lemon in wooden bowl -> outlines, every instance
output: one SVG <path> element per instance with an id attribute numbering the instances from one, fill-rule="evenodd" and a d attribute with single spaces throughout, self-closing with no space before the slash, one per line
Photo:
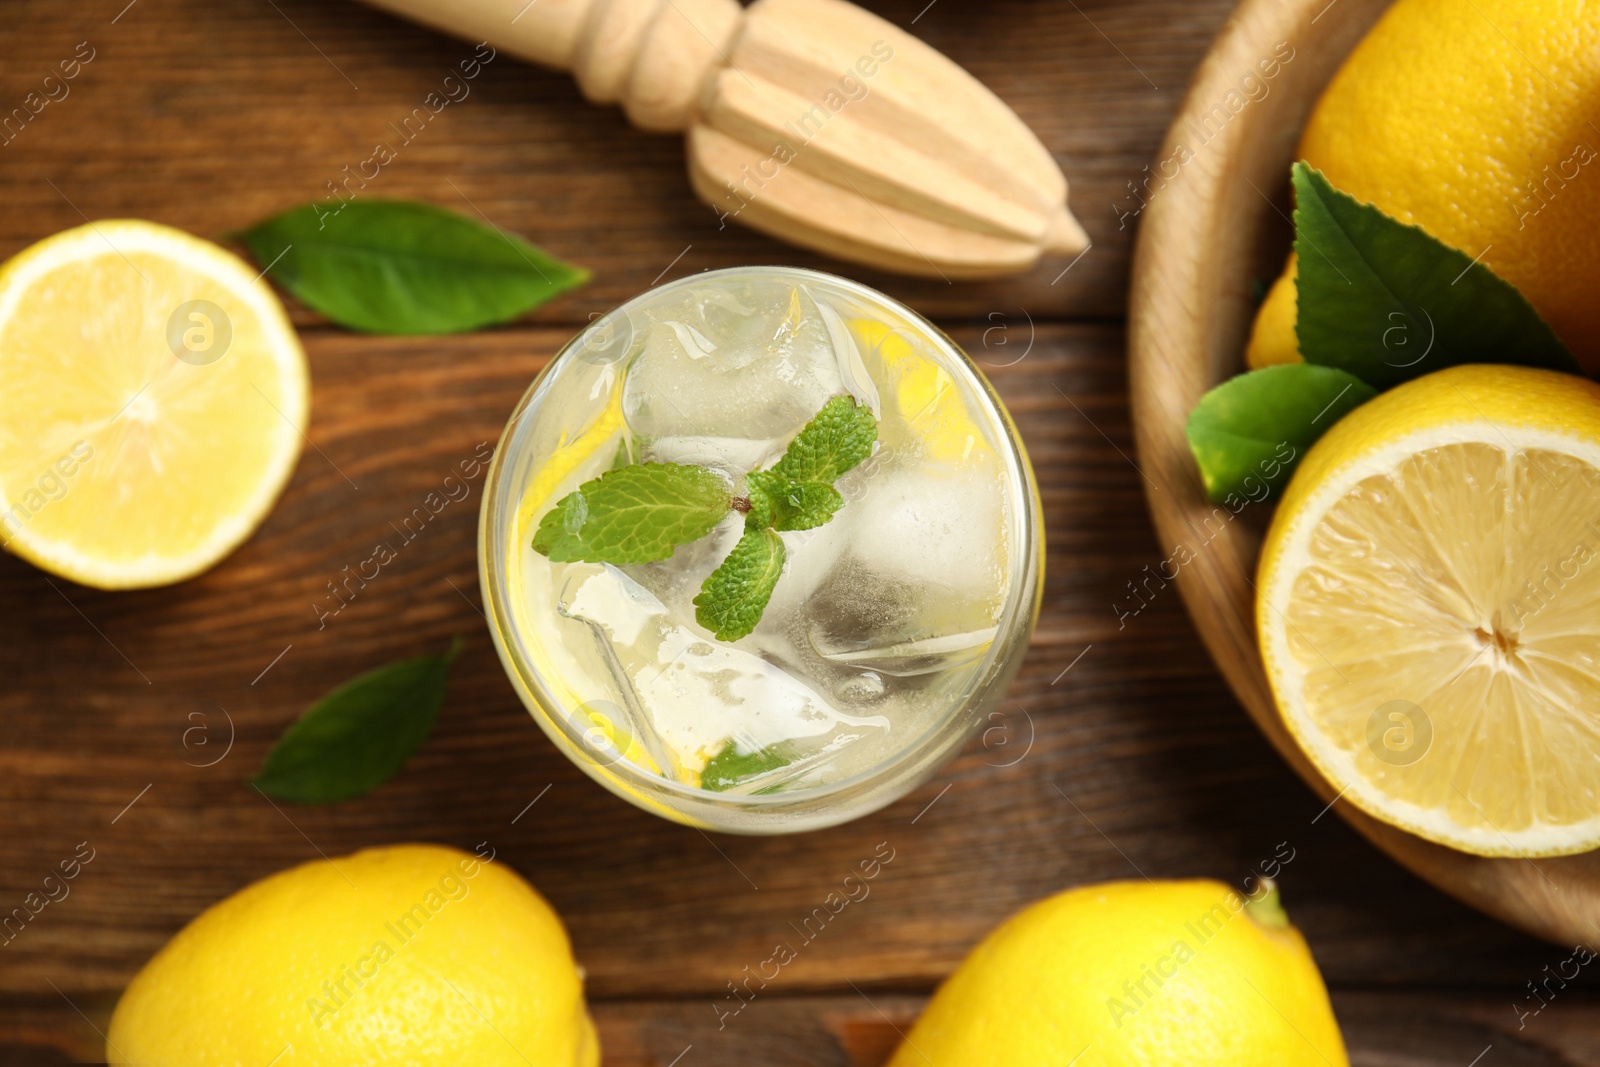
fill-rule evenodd
<path id="1" fill-rule="evenodd" d="M 1305 753 L 1345 800 L 1387 822 L 1461 851 L 1493 856 L 1552 856 L 1600 847 L 1600 623 L 1600 385 L 1572 375 L 1510 366 L 1470 365 L 1447 369 L 1396 387 L 1351 412 L 1309 450 L 1278 507 L 1259 562 L 1257 627 L 1264 662 L 1284 722 Z"/>
<path id="2" fill-rule="evenodd" d="M 1593 289 L 1600 268 L 1600 138 L 1591 122 L 1600 98 L 1600 16 L 1581 0 L 1397 0 L 1360 43 L 1322 94 L 1303 132 L 1296 156 L 1323 172 L 1332 185 L 1484 263 L 1518 289 L 1592 373 L 1600 368 L 1600 302 Z M 1295 264 L 1292 258 L 1257 315 L 1246 356 L 1251 367 L 1298 360 L 1295 332 Z"/>

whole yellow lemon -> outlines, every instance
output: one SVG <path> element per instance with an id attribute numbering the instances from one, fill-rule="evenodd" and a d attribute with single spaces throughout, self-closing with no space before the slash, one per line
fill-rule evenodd
<path id="1" fill-rule="evenodd" d="M 1521 292 L 1588 369 L 1600 369 L 1600 305 L 1593 282 L 1600 274 L 1600 129 L 1590 122 L 1600 113 L 1600 9 L 1584 0 L 1397 0 L 1347 59 L 1320 99 L 1303 134 L 1299 155 L 1338 188 L 1482 261 Z M 1263 307 L 1247 359 L 1252 367 L 1282 361 L 1293 344 L 1282 299 Z"/>
<path id="2" fill-rule="evenodd" d="M 108 1062 L 153 1067 L 334 1067 L 469 1064 L 479 1067 L 596 1067 L 600 1053 L 565 930 L 548 904 L 519 876 L 490 858 L 432 845 L 399 845 L 306 863 L 256 882 L 207 909 L 174 937 L 136 976 L 115 1008 L 107 1039 Z"/>
<path id="3" fill-rule="evenodd" d="M 1271 885 L 1263 881 L 1250 899 L 1213 880 L 1114 882 L 1072 889 L 1029 906 L 989 934 L 937 991 L 889 1067 L 1141 1067 L 1170 1064 L 1185 1067 L 1347 1067 L 1348 1061 L 1322 979 L 1300 934 L 1288 924 Z"/>

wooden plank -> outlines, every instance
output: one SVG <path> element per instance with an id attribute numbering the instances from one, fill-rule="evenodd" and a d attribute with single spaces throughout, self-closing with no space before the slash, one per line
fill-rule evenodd
<path id="1" fill-rule="evenodd" d="M 657 279 L 715 267 L 766 261 L 818 267 L 859 277 L 937 316 L 981 317 L 992 312 L 1109 317 L 1122 313 L 1134 218 L 1118 217 L 1138 207 L 1127 183 L 1141 180 L 1192 69 L 1231 5 L 1230 0 L 1059 3 L 899 0 L 874 6 L 972 70 L 1020 113 L 1060 161 L 1071 183 L 1071 203 L 1095 245 L 1064 277 L 1065 260 L 1052 260 L 1015 279 L 953 285 L 884 276 L 791 248 L 718 219 L 689 192 L 680 140 L 632 131 L 619 113 L 586 105 L 567 77 L 498 58 L 453 94 L 468 94 L 406 132 L 397 129 L 474 49 L 350 2 L 232 0 L 92 0 L 66 9 L 47 0 L 13 0 L 0 27 L 0 56 L 27 58 L 0 64 L 0 115 L 18 106 L 85 41 L 93 60 L 0 148 L 0 256 L 88 218 L 143 216 L 213 238 L 330 191 L 354 172 L 361 196 L 429 199 L 514 230 L 595 272 L 594 285 L 540 312 L 544 321 L 580 321 L 631 296 Z M 394 146 L 396 157 L 361 188 L 361 166 L 379 142 Z"/>
<path id="2" fill-rule="evenodd" d="M 922 1009 L 925 997 L 872 990 L 833 996 L 776 996 L 751 1002 L 743 1015 L 722 1025 L 710 1005 L 689 1001 L 600 1001 L 590 1004 L 602 1045 L 603 1067 L 883 1067 Z M 1486 1067 L 1600 1067 L 1600 1001 L 1594 994 L 1562 996 L 1519 1028 L 1511 996 L 1395 991 L 1334 991 L 1333 1001 L 1353 1067 Z M 112 1003 L 104 999 L 70 1004 L 56 998 L 0 1007 L 0 1063 L 33 1066 L 99 1060 Z"/>
<path id="3" fill-rule="evenodd" d="M 1020 425 L 1039 473 L 1050 534 L 1045 608 L 1031 654 L 1000 717 L 933 781 L 880 814 L 828 831 L 774 839 L 714 838 L 640 812 L 595 786 L 550 746 L 517 701 L 483 632 L 474 559 L 479 478 L 407 542 L 398 525 L 487 441 L 567 329 L 524 329 L 445 339 L 371 339 L 323 329 L 306 335 L 315 379 L 311 443 L 283 499 L 257 535 L 215 571 L 175 588 L 109 595 L 53 580 L 13 558 L 0 559 L 0 789 L 0 911 L 10 911 L 83 841 L 95 852 L 64 900 L 49 905 L 3 948 L 0 994 L 111 994 L 175 930 L 211 901 L 289 864 L 409 838 L 490 846 L 537 885 L 566 917 L 595 996 L 712 995 L 790 938 L 855 865 L 884 843 L 895 852 L 867 899 L 841 914 L 784 969 L 784 994 L 843 988 L 845 981 L 909 989 L 932 985 L 993 925 L 1023 903 L 1073 884 L 1104 879 L 1208 875 L 1238 883 L 1281 848 L 1295 854 L 1281 876 L 1289 908 L 1337 982 L 1514 982 L 1536 972 L 1549 950 L 1456 906 L 1376 856 L 1283 767 L 1216 678 L 1170 588 L 1147 585 L 1148 606 L 1119 620 L 1116 608 L 1164 555 L 1149 534 L 1127 428 L 1120 330 L 1111 326 L 1039 326 L 1032 340 L 964 328 L 955 334 L 988 368 Z M 399 778 L 367 798 L 330 808 L 275 808 L 244 783 L 280 730 L 316 697 L 357 671 L 443 646 L 454 632 L 469 635 L 437 733 Z M 398 557 L 319 629 L 336 583 L 385 540 Z"/>

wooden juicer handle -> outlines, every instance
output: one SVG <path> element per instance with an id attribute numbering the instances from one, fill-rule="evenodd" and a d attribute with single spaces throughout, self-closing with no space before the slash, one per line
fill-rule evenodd
<path id="1" fill-rule="evenodd" d="M 729 0 L 370 0 L 377 7 L 544 66 L 570 71 L 589 101 L 620 105 L 635 126 L 655 132 L 685 131 L 691 181 L 697 194 L 720 214 L 785 240 L 878 268 L 944 278 L 993 276 L 1027 270 L 1044 253 L 1080 254 L 1090 241 L 1066 206 L 1067 182 L 1045 147 L 1003 102 L 951 60 L 897 27 L 843 0 L 759 0 L 747 9 Z"/>

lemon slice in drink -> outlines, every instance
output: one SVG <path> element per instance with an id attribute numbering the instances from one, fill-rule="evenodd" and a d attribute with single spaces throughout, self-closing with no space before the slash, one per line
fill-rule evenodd
<path id="1" fill-rule="evenodd" d="M 29 248 L 0 268 L 0 537 L 6 548 L 44 569 L 83 584 L 106 588 L 147 587 L 180 581 L 208 569 L 248 537 L 275 501 L 299 455 L 308 413 L 308 374 L 300 345 L 276 297 L 245 263 L 211 243 L 161 225 L 135 220 L 98 222 L 60 233 Z"/>
<path id="2" fill-rule="evenodd" d="M 1480 855 L 1547 856 L 1587 851 L 1600 845 L 1600 385 L 1544 370 L 1468 365 L 1442 371 L 1395 388 L 1348 415 L 1309 451 L 1278 508 L 1264 547 L 1258 575 L 1258 632 L 1266 670 L 1286 725 L 1309 757 L 1346 800 L 1375 816 L 1435 842 Z"/>
<path id="3" fill-rule="evenodd" d="M 976 425 L 956 385 L 946 370 L 916 350 L 911 341 L 892 325 L 874 320 L 856 319 L 848 325 L 868 360 L 880 373 L 884 390 L 884 419 L 879 428 L 880 437 L 888 447 L 914 446 L 923 449 L 930 458 L 943 463 L 965 463 L 976 453 L 989 451 L 982 433 Z"/>

